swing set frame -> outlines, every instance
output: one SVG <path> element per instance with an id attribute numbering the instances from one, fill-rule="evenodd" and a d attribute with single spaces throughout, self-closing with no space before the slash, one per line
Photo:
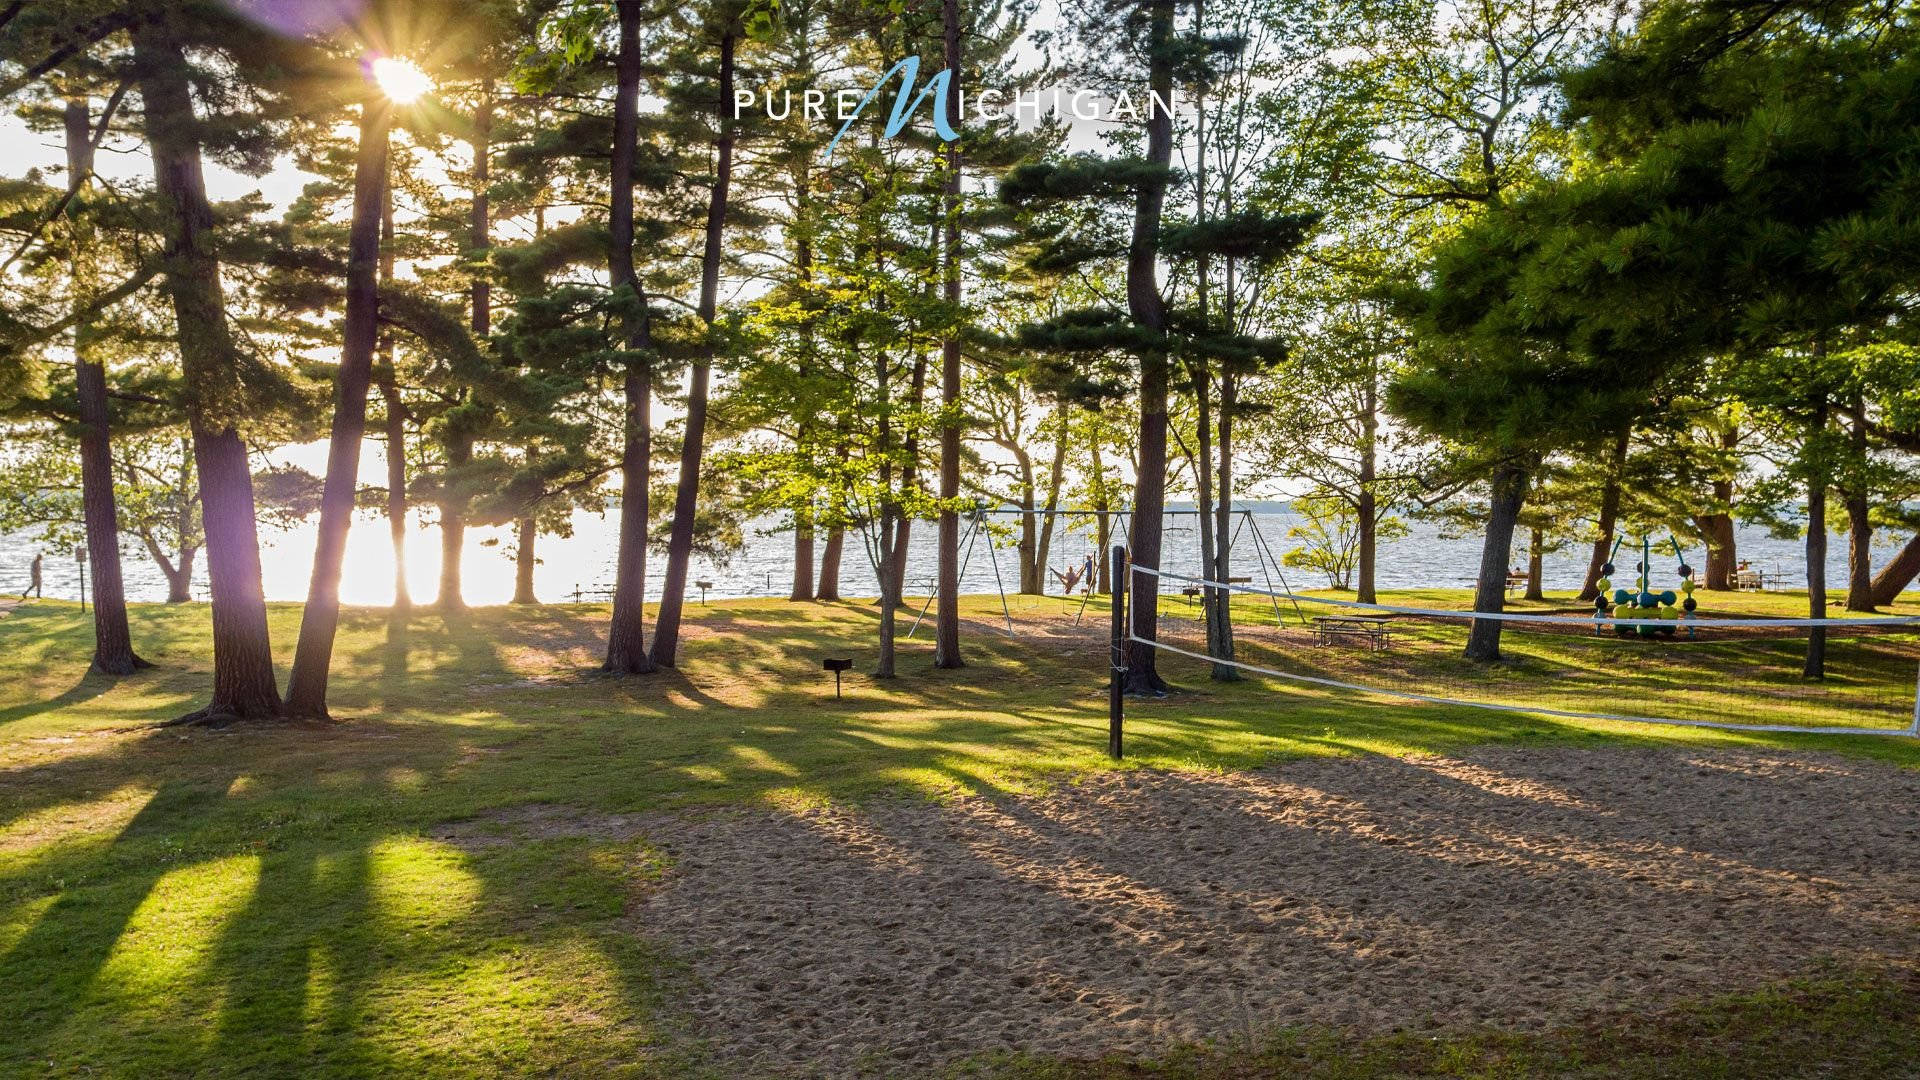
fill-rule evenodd
<path id="1" fill-rule="evenodd" d="M 970 563 L 974 547 L 992 517 L 1051 517 L 1112 519 L 1112 526 L 1107 530 L 1109 538 L 1129 535 L 1134 514 L 1131 509 L 1094 509 L 1090 508 L 1036 509 L 978 507 L 968 517 L 967 530 L 961 544 L 963 554 L 958 572 L 962 577 Z M 1278 557 L 1260 527 L 1251 508 L 1242 507 L 1229 512 L 1238 520 L 1227 546 L 1231 554 L 1244 534 L 1249 535 L 1272 603 L 1277 626 L 1285 623 L 1274 587 L 1275 579 L 1290 598 L 1293 590 L 1286 580 Z M 1009 601 L 994 542 L 990 536 L 986 547 L 993 566 L 997 591 L 1002 603 L 1005 636 L 1016 636 Z M 1086 583 L 1073 623 L 1080 626 L 1094 591 L 1092 580 Z M 905 637 L 912 638 L 930 610 L 936 597 L 930 593 Z M 1163 509 L 1162 517 L 1193 517 L 1212 512 L 1195 509 Z M 1296 600 L 1290 601 L 1301 624 L 1309 622 Z M 1103 553 L 1096 551 L 1093 555 L 1097 568 Z M 1206 553 L 1201 551 L 1201 566 L 1206 566 Z M 1199 532 L 1195 530 L 1197 545 Z"/>

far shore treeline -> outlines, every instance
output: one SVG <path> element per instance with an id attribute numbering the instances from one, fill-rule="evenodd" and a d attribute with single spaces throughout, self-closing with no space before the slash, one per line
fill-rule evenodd
<path id="1" fill-rule="evenodd" d="M 119 676 L 145 666 L 128 622 L 121 558 L 151 558 L 181 601 L 202 562 L 211 589 L 213 684 L 187 722 L 325 718 L 347 532 L 358 509 L 384 513 L 396 555 L 396 605 L 460 610 L 466 529 L 510 525 L 519 603 L 533 603 L 538 547 L 582 510 L 613 510 L 620 527 L 603 668 L 637 679 L 677 663 L 692 559 L 738 548 L 749 523 L 773 518 L 792 539 L 792 601 L 838 600 L 844 560 L 864 559 L 880 582 L 878 676 L 896 675 L 895 632 L 915 530 L 937 536 L 933 665 L 965 665 L 958 574 L 965 517 L 981 503 L 1017 508 L 1018 589 L 1046 591 L 1074 511 L 1141 566 L 1160 566 L 1166 508 L 1194 507 L 1206 577 L 1230 581 L 1236 511 L 1282 497 L 1302 520 L 1289 557 L 1310 568 L 1349 557 L 1357 599 L 1375 601 L 1377 552 L 1417 515 L 1484 538 L 1473 609 L 1500 611 L 1510 570 L 1558 550 L 1585 552 L 1588 602 L 1621 537 L 1669 536 L 1704 554 L 1700 585 L 1733 588 L 1742 524 L 1804 539 L 1809 615 L 1885 607 L 1920 574 L 1920 339 L 1920 8 L 1861 0 L 1260 0 L 1232 5 L 1193 0 L 749 0 L 745 2 L 44 0 L 0 5 L 0 92 L 15 123 L 0 174 L 0 528 L 83 548 L 94 588 L 95 668 Z M 955 90 L 1023 97 L 1084 89 L 1177 105 L 1084 124 L 963 111 L 957 94 L 927 96 L 891 138 L 892 82 L 828 154 L 837 126 L 734 104 L 821 86 L 871 86 L 908 58 Z M 261 580 L 260 524 L 317 518 L 312 572 L 288 683 L 276 675 Z M 1099 566 L 1094 591 L 1128 588 L 1132 633 L 1155 637 L 1159 582 Z M 407 514 L 431 522 L 444 553 L 437 583 L 406 580 Z M 1230 595 L 1203 594 L 1208 653 L 1234 656 Z M 262 452 L 325 441 L 323 474 L 261 466 Z M 297 196 L 214 198 L 227 178 L 292 178 Z M 1132 690 L 1163 689 L 1150 646 L 1125 658 Z M 1466 655 L 1500 660 L 1500 622 L 1475 621 Z M 1829 535 L 1846 545 L 1846 581 L 1826 581 Z M 1804 674 L 1824 675 L 1823 633 L 1807 634 Z"/>

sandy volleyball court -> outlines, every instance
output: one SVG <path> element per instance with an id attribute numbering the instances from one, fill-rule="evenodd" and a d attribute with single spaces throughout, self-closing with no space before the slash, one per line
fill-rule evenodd
<path id="1" fill-rule="evenodd" d="M 1920 957 L 1920 773 L 1835 757 L 1668 750 L 1486 750 L 1455 758 L 1312 760 L 1246 773 L 1126 773 L 1101 776 L 1036 797 L 971 797 L 945 805 L 898 801 L 793 814 L 765 811 L 646 823 L 646 832 L 677 858 L 675 873 L 636 913 L 640 931 L 666 939 L 694 965 L 693 1026 L 725 1056 L 756 1070 L 847 1073 L 1011 1047 L 1080 1055 L 1150 1051 L 1170 1040 L 1246 1037 L 1278 1025 L 1317 1022 L 1370 1031 L 1483 1022 L 1522 1028 L 1576 1018 L 1586 1012 L 1752 986 L 1831 961 L 1875 965 Z"/>

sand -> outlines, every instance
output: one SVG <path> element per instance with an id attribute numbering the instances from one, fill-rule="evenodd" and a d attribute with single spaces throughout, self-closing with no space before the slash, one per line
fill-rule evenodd
<path id="1" fill-rule="evenodd" d="M 691 963 L 694 987 L 686 1002 L 693 1031 L 743 1072 L 836 1075 L 895 1070 L 1007 1047 L 1075 1055 L 1152 1053 L 1177 1040 L 1250 1039 L 1281 1025 L 1316 1023 L 1369 1032 L 1482 1024 L 1524 1029 L 1768 983 L 1829 964 L 1880 966 L 1920 959 L 1920 773 L 1834 756 L 1670 750 L 1484 750 L 1457 757 L 1310 759 L 1250 772 L 1112 772 L 1035 796 L 967 797 L 943 804 L 899 800 L 797 812 L 759 810 L 644 821 L 644 831 L 678 860 L 667 881 L 632 913 L 638 931 L 664 940 Z"/>

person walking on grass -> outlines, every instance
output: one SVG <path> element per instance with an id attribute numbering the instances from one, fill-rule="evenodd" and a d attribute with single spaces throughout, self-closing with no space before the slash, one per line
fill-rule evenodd
<path id="1" fill-rule="evenodd" d="M 43 553 L 37 552 L 30 565 L 30 582 L 20 595 L 23 600 L 31 593 L 37 599 L 42 597 Z"/>

